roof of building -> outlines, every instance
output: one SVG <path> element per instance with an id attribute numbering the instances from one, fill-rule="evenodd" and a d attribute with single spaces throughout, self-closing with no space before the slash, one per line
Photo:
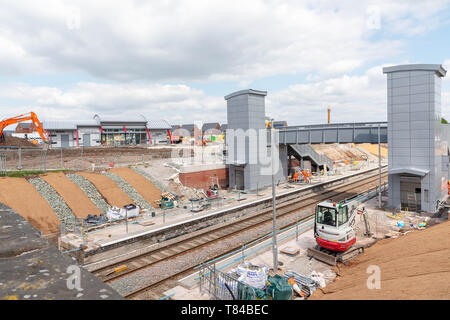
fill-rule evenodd
<path id="1" fill-rule="evenodd" d="M 220 130 L 220 124 L 216 122 L 214 123 L 204 123 L 202 126 L 202 130 L 203 132 L 207 130 L 214 129 Z"/>
<path id="2" fill-rule="evenodd" d="M 23 122 L 25 123 L 20 123 L 16 126 L 24 129 L 32 128 L 33 127 L 34 129 L 34 124 L 32 123 L 27 123 Z"/>
<path id="3" fill-rule="evenodd" d="M 42 123 L 45 130 L 76 130 L 78 126 L 79 127 L 88 126 L 99 126 L 99 124 L 94 120 L 81 120 L 77 121 L 55 120 L 46 120 L 42 122 Z"/>
<path id="4" fill-rule="evenodd" d="M 403 168 L 389 169 L 389 174 L 410 174 L 420 176 L 424 176 L 429 173 L 429 170 L 416 168 L 412 167 L 405 167 Z"/>
<path id="5" fill-rule="evenodd" d="M 246 90 L 242 90 L 234 92 L 224 97 L 226 101 L 227 100 L 240 95 L 249 94 L 266 96 L 267 95 L 267 91 L 263 91 L 251 89 L 244 89 Z"/>
<path id="6" fill-rule="evenodd" d="M 97 114 L 93 117 L 98 123 L 103 122 L 101 123 L 110 122 L 128 122 L 145 123 L 147 122 L 147 118 L 142 115 L 137 115 L 139 116 L 134 115 L 118 116 L 101 116 Z"/>
<path id="7" fill-rule="evenodd" d="M 34 229 L 22 216 L 7 206 L 0 204 L 0 219 L 5 227 L 2 230 L 2 244 L 0 248 L 0 278 L 2 282 L 0 289 L 0 299 L 31 300 L 124 300 L 117 292 L 85 269 L 77 265 L 77 262 L 70 257 L 61 253 L 56 247 L 47 240 L 41 237 L 38 230 Z M 71 288 L 67 285 L 70 280 L 70 276 L 74 275 L 77 267 L 79 268 L 81 281 L 80 288 Z"/>
<path id="8" fill-rule="evenodd" d="M 76 130 L 78 124 L 74 121 L 64 121 L 56 120 L 58 121 L 53 120 L 47 121 L 49 120 L 46 120 L 42 122 L 42 124 L 45 130 Z"/>
<path id="9" fill-rule="evenodd" d="M 403 71 L 434 71 L 436 72 L 438 76 L 443 77 L 445 76 L 447 71 L 444 69 L 442 65 L 438 64 L 408 64 L 406 65 L 399 65 L 388 67 L 384 67 L 383 69 L 383 73 L 387 73 Z"/>
<path id="10" fill-rule="evenodd" d="M 147 128 L 151 130 L 160 129 L 168 130 L 172 129 L 172 127 L 166 120 L 160 119 L 158 120 L 149 120 L 147 124 Z"/>

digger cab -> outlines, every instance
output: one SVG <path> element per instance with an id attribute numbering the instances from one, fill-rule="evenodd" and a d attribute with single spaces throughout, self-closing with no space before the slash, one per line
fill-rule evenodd
<path id="1" fill-rule="evenodd" d="M 343 204 L 327 201 L 325 201 L 320 203 L 316 206 L 314 231 L 317 244 L 322 247 L 334 251 L 345 251 L 356 242 L 355 232 L 350 224 L 350 212 L 347 204 Z"/>

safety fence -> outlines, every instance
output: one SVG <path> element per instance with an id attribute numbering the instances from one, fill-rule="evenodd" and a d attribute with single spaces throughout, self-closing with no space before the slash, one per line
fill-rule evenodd
<path id="1" fill-rule="evenodd" d="M 20 171 L 36 171 L 59 170 L 103 170 L 111 167 L 138 164 L 151 163 L 153 159 L 170 158 L 172 155 L 172 148 L 158 149 L 144 148 L 122 147 L 90 147 L 70 148 L 46 149 L 38 147 L 0 147 L 0 156 L 3 161 L 0 168 L 5 171 L 9 172 Z M 179 155 L 180 157 L 187 156 L 191 156 L 191 152 Z"/>
<path id="2" fill-rule="evenodd" d="M 252 287 L 242 282 L 241 282 L 231 275 L 223 272 L 217 269 L 216 268 L 215 264 L 208 264 L 206 265 L 202 265 L 199 272 L 200 276 L 200 293 L 209 295 L 210 299 L 215 300 L 254 300 L 259 298 L 256 290 Z"/>

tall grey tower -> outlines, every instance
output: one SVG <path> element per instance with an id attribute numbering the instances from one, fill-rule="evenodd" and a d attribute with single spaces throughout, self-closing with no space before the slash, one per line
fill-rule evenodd
<path id="1" fill-rule="evenodd" d="M 251 140 L 249 134 L 258 133 L 265 130 L 265 101 L 266 91 L 248 89 L 235 92 L 224 97 L 227 102 L 227 119 L 228 123 L 227 132 L 227 146 L 229 169 L 229 184 L 231 188 L 235 187 L 239 189 L 252 190 L 265 184 L 262 179 L 270 181 L 270 177 L 260 177 L 260 167 L 257 156 L 259 149 L 267 150 L 267 139 L 262 144 L 256 136 Z"/>
<path id="2" fill-rule="evenodd" d="M 383 68 L 383 73 L 387 73 L 388 105 L 388 142 L 389 164 L 389 206 L 399 208 L 408 208 L 412 211 L 436 212 L 438 208 L 438 202 L 446 199 L 448 173 L 443 166 L 443 158 L 447 156 L 448 152 L 441 122 L 441 78 L 446 75 L 446 71 L 441 65 L 429 64 L 413 64 L 411 65 L 401 65 Z"/>

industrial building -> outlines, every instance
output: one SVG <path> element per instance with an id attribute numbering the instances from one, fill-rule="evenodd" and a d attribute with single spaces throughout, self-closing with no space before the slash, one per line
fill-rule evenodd
<path id="1" fill-rule="evenodd" d="M 389 206 L 396 208 L 407 208 L 414 211 L 436 212 L 443 204 L 447 198 L 448 164 L 448 125 L 441 124 L 441 78 L 446 75 L 446 71 L 441 65 L 433 64 L 412 64 L 410 65 L 401 65 L 383 68 L 383 73 L 387 74 L 387 83 L 388 101 L 387 105 L 388 117 L 389 180 Z"/>
<path id="2" fill-rule="evenodd" d="M 163 120 L 148 120 L 143 116 L 135 117 L 131 117 L 123 119 L 107 117 L 102 117 L 96 114 L 92 120 L 68 121 L 53 121 L 51 120 L 43 121 L 43 125 L 48 134 L 51 147 L 56 148 L 89 147 L 104 145 L 109 146 L 161 144 L 170 141 L 170 134 L 171 127 L 167 121 Z"/>

